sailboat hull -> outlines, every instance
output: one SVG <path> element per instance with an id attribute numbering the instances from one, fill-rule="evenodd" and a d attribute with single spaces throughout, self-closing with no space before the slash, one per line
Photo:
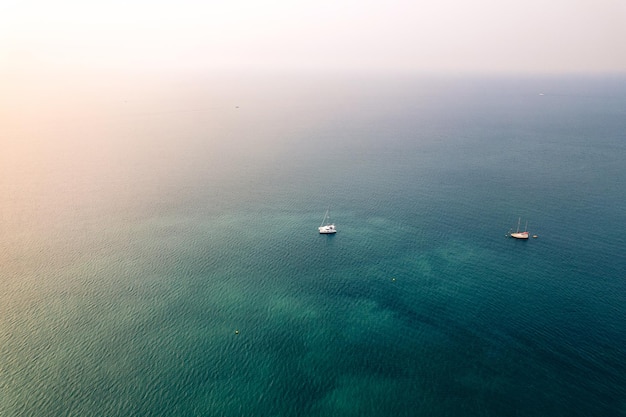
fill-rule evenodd
<path id="1" fill-rule="evenodd" d="M 512 233 L 509 235 L 513 238 L 518 239 L 528 239 L 529 237 L 529 233 L 527 232 L 519 232 L 517 233 Z"/>
<path id="2" fill-rule="evenodd" d="M 318 227 L 320 235 L 321 234 L 335 234 L 336 232 L 336 230 L 334 224 L 331 224 L 322 226 Z"/>

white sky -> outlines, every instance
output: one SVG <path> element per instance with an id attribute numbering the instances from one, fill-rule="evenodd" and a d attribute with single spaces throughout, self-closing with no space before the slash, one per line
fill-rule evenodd
<path id="1" fill-rule="evenodd" d="M 59 70 L 71 68 L 138 70 L 147 69 L 287 69 L 446 72 L 535 72 L 540 73 L 626 71 L 626 0 L 377 0 L 258 0 L 110 0 L 95 2 L 80 0 L 0 0 L 0 72 Z"/>

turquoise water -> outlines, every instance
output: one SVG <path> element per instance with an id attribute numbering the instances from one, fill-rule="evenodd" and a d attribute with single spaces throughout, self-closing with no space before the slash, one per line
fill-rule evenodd
<path id="1" fill-rule="evenodd" d="M 626 416 L 626 256 L 626 168 L 626 79 L 607 77 L 480 79 L 315 76 L 217 78 L 197 77 L 109 82 L 105 88 L 91 83 L 71 91 L 44 87 L 25 93 L 3 125 L 6 148 L 0 156 L 0 283 L 0 416 Z M 504 237 L 520 216 L 537 239 L 518 241 Z M 339 231 L 335 236 L 317 235 L 317 228 L 329 204 Z"/>

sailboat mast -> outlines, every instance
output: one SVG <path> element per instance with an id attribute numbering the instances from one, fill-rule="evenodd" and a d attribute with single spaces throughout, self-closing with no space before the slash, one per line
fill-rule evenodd
<path id="1" fill-rule="evenodd" d="M 522 217 L 518 218 L 518 222 L 517 233 L 519 233 L 520 224 L 521 220 L 521 218 Z"/>
<path id="2" fill-rule="evenodd" d="M 327 219 L 330 220 L 330 207 L 328 207 L 324 216 L 321 226 L 323 226 L 327 224 Z"/>

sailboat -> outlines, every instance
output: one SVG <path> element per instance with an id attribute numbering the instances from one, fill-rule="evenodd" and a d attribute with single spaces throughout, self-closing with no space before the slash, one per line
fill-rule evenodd
<path id="1" fill-rule="evenodd" d="M 336 229 L 334 223 L 332 223 L 330 216 L 330 208 L 328 208 L 323 219 L 322 223 L 318 229 L 320 234 L 334 234 L 336 233 Z"/>
<path id="2" fill-rule="evenodd" d="M 526 222 L 526 226 L 524 231 L 520 232 L 520 228 L 521 216 L 518 220 L 517 232 L 511 232 L 510 231 L 509 236 L 516 239 L 528 239 L 529 237 L 529 233 L 527 229 L 528 222 Z"/>

